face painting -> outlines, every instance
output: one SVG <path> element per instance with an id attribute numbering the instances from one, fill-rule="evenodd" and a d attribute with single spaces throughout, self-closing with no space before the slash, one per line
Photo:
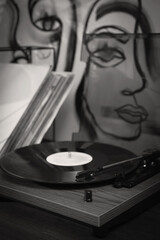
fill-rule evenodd
<path id="1" fill-rule="evenodd" d="M 122 8 L 116 9 L 105 1 L 99 1 L 92 11 L 87 23 L 84 35 L 84 40 L 87 53 L 88 51 L 87 65 L 87 69 L 85 77 L 83 110 L 85 111 L 85 116 L 95 128 L 98 136 L 102 134 L 112 136 L 118 138 L 132 140 L 136 139 L 142 134 L 142 126 L 144 131 L 149 131 L 150 124 L 155 115 L 155 110 L 154 105 L 157 99 L 157 95 L 152 92 L 151 88 L 153 89 L 153 83 L 148 73 L 147 67 L 146 67 L 144 43 L 143 38 L 135 43 L 133 36 L 136 21 L 135 16 L 136 7 L 128 4 L 128 10 L 119 4 Z M 146 74 L 147 78 L 144 80 L 136 64 L 134 55 L 135 45 L 140 55 L 137 56 L 140 63 L 140 66 Z M 138 33 L 142 33 L 141 27 L 138 28 Z M 133 7 L 134 11 L 129 10 L 129 7 Z M 151 127 L 155 128 L 155 124 Z"/>

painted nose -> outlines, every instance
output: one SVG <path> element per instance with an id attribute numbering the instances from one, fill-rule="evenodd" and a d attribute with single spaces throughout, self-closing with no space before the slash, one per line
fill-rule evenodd
<path id="1" fill-rule="evenodd" d="M 142 91 L 143 91 L 143 88 L 144 90 L 147 84 L 147 81 L 145 77 L 143 78 L 142 79 L 142 83 L 140 87 L 134 90 L 128 88 L 127 90 L 127 88 L 121 91 L 122 94 L 126 96 L 132 96 Z"/>

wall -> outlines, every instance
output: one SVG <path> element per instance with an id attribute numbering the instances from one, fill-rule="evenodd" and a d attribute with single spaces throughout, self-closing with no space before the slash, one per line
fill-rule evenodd
<path id="1" fill-rule="evenodd" d="M 80 71 L 84 69 L 84 73 L 82 79 L 75 83 L 72 93 L 61 109 L 57 117 L 55 124 L 56 129 L 55 134 L 55 140 L 86 140 L 99 141 L 120 146 L 138 153 L 147 148 L 158 146 L 159 142 L 160 124 L 160 95 L 159 68 L 160 64 L 159 55 L 160 47 L 159 43 L 160 23 L 159 11 L 160 9 L 160 2 L 157 0 L 152 1 L 148 0 L 139 1 L 135 0 L 126 1 L 116 0 L 58 0 L 42 0 L 38 1 L 30 0 L 10 0 L 7 4 L 0 27 L 1 35 L 0 46 L 4 47 L 9 46 L 9 50 L 0 53 L 0 57 L 1 61 L 6 62 L 26 63 L 30 62 L 34 64 L 51 64 L 54 71 Z M 134 33 L 138 33 L 139 38 L 134 38 Z M 85 64 L 85 68 L 80 68 L 81 63 Z M 142 10 L 140 5 L 137 4 L 142 2 Z M 27 49 L 22 47 L 27 46 Z"/>

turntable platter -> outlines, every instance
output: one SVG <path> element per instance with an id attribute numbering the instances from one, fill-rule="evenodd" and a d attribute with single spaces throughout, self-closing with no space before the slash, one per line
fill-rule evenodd
<path id="1" fill-rule="evenodd" d="M 115 146 L 100 143 L 84 142 L 53 142 L 51 143 L 45 143 L 33 145 L 26 147 L 21 148 L 7 154 L 1 158 L 1 166 L 4 171 L 10 175 L 18 178 L 41 183 L 48 184 L 84 184 L 87 182 L 79 183 L 76 180 L 76 176 L 79 171 L 88 170 L 101 167 L 101 166 L 109 164 L 118 162 L 127 159 L 135 157 L 135 154 L 125 149 Z M 83 153 L 92 157 L 92 161 L 88 161 L 88 163 L 84 164 L 78 164 L 74 166 L 70 166 L 52 164 L 47 161 L 47 157 L 55 153 L 70 152 L 76 152 Z M 126 174 L 132 171 L 137 167 L 137 163 L 133 162 L 128 162 L 128 163 L 109 169 L 104 173 L 89 181 L 89 183 L 97 183 L 107 181 L 115 178 L 115 175 L 122 173 Z"/>

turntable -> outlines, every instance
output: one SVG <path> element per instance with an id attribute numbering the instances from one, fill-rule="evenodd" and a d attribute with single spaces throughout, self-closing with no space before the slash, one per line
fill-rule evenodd
<path id="1" fill-rule="evenodd" d="M 82 142 L 54 142 L 52 143 L 43 143 L 21 148 L 7 154 L 1 158 L 0 183 L 0 189 L 1 195 L 6 197 L 47 210 L 52 212 L 90 225 L 100 232 L 109 222 L 158 191 L 160 188 L 160 152 L 156 150 L 145 153 L 141 156 L 137 156 L 128 150 L 115 146 L 100 143 Z"/>

